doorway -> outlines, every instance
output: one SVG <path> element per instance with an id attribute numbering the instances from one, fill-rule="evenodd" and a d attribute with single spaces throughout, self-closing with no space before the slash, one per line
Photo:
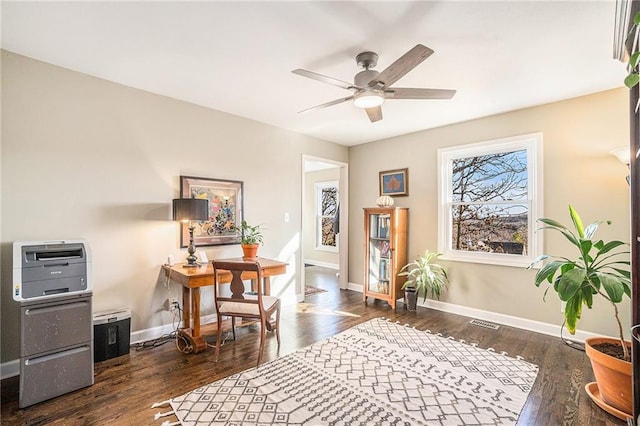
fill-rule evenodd
<path id="1" fill-rule="evenodd" d="M 304 300 L 305 288 L 308 284 L 306 280 L 305 267 L 322 269 L 325 274 L 333 272 L 336 276 L 338 289 L 347 289 L 348 258 L 348 164 L 343 162 L 318 157 L 303 155 L 302 192 L 301 250 L 300 265 L 302 284 L 301 294 L 297 297 L 299 301 Z M 326 204 L 330 206 L 322 212 L 322 197 L 331 197 L 335 189 L 335 206 L 331 206 L 332 199 Z"/>

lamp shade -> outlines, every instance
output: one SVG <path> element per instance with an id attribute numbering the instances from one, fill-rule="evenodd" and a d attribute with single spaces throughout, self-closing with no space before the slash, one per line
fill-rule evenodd
<path id="1" fill-rule="evenodd" d="M 366 90 L 355 94 L 353 103 L 356 107 L 363 108 L 370 108 L 380 106 L 384 101 L 384 96 L 381 91 L 373 90 Z"/>
<path id="2" fill-rule="evenodd" d="M 619 161 L 626 165 L 630 165 L 630 148 L 628 147 L 620 147 L 610 151 L 610 155 L 611 154 L 617 157 Z"/>
<path id="3" fill-rule="evenodd" d="M 208 210 L 209 209 L 208 200 L 204 199 L 188 198 L 181 198 L 179 199 L 173 199 L 173 220 L 180 221 L 189 221 L 187 220 L 203 221 L 209 219 Z"/>

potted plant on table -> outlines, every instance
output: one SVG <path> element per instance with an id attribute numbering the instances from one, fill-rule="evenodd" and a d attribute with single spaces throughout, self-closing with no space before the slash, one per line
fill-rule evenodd
<path id="1" fill-rule="evenodd" d="M 599 337 L 588 338 L 585 343 L 586 352 L 590 359 L 597 382 L 587 384 L 585 388 L 587 392 L 597 405 L 623 420 L 632 414 L 630 344 L 624 340 L 624 333 L 617 306 L 626 296 L 630 297 L 631 293 L 630 272 L 622 268 L 630 264 L 628 258 L 629 250 L 621 250 L 627 243 L 616 240 L 605 242 L 594 237 L 600 224 L 612 222 L 597 221 L 585 227 L 580 217 L 573 207 L 569 205 L 569 211 L 573 226 L 572 230 L 553 219 L 537 219 L 545 225 L 541 228 L 560 232 L 577 250 L 577 258 L 573 259 L 557 256 L 543 255 L 534 260 L 529 268 L 546 260 L 550 260 L 536 272 L 535 285 L 539 287 L 544 280 L 549 283 L 545 296 L 550 288 L 554 290 L 565 304 L 564 314 L 567 328 L 571 334 L 575 334 L 577 321 L 581 316 L 583 307 L 592 308 L 594 298 L 599 296 L 611 304 L 619 335 L 618 339 Z M 614 355 L 608 354 L 613 349 Z"/>
<path id="2" fill-rule="evenodd" d="M 405 291 L 406 308 L 411 311 L 415 311 L 417 306 L 417 298 L 420 293 L 423 297 L 425 302 L 429 293 L 436 298 L 439 299 L 442 291 L 448 282 L 446 268 L 434 262 L 441 254 L 435 253 L 426 250 L 424 255 L 417 256 L 415 260 L 404 266 L 398 274 L 400 276 L 406 276 L 407 280 L 402 287 Z"/>
<path id="3" fill-rule="evenodd" d="M 262 231 L 259 224 L 254 226 L 250 225 L 244 220 L 242 220 L 241 225 L 239 229 L 241 236 L 241 246 L 243 250 L 243 258 L 256 258 L 257 254 L 258 246 L 263 243 L 263 238 Z"/>

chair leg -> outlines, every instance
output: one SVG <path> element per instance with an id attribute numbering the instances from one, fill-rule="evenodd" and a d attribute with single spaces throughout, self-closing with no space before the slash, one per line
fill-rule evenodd
<path id="1" fill-rule="evenodd" d="M 215 362 L 218 362 L 220 347 L 220 343 L 222 336 L 222 319 L 220 315 L 218 315 L 217 324 L 217 334 L 216 341 L 215 354 L 214 358 Z"/>
<path id="2" fill-rule="evenodd" d="M 260 336 L 260 340 L 258 357 L 257 366 L 259 366 L 261 362 L 264 345 L 266 330 L 266 320 L 263 316 L 261 319 Z"/>
<path id="3" fill-rule="evenodd" d="M 236 338 L 236 332 L 235 323 L 236 317 L 232 316 L 231 319 L 232 329 L 233 339 L 235 342 Z"/>
<path id="4" fill-rule="evenodd" d="M 280 307 L 279 304 L 276 310 L 276 314 L 275 329 L 278 346 L 279 348 L 280 346 L 280 325 L 279 327 L 280 319 Z"/>

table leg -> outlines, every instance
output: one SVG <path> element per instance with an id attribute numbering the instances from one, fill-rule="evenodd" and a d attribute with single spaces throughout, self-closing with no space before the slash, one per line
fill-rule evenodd
<path id="1" fill-rule="evenodd" d="M 264 285 L 263 290 L 265 295 L 270 295 L 270 277 L 264 277 Z"/>
<path id="2" fill-rule="evenodd" d="M 183 328 L 190 328 L 191 326 L 190 321 L 191 323 L 190 314 L 190 302 L 191 304 L 190 295 L 190 289 L 183 286 L 182 291 L 182 296 L 183 318 Z"/>
<path id="3" fill-rule="evenodd" d="M 192 300 L 193 322 L 193 337 L 197 340 L 200 336 L 200 288 L 197 287 L 192 289 Z"/>
<path id="4" fill-rule="evenodd" d="M 183 328 L 178 331 L 179 335 L 183 337 L 188 343 L 193 353 L 197 353 L 206 350 L 206 342 L 202 336 L 200 336 L 200 293 L 199 288 L 190 289 L 184 285 L 182 292 L 183 322 Z M 193 312 L 193 325 L 191 321 L 192 317 L 191 312 Z"/>

